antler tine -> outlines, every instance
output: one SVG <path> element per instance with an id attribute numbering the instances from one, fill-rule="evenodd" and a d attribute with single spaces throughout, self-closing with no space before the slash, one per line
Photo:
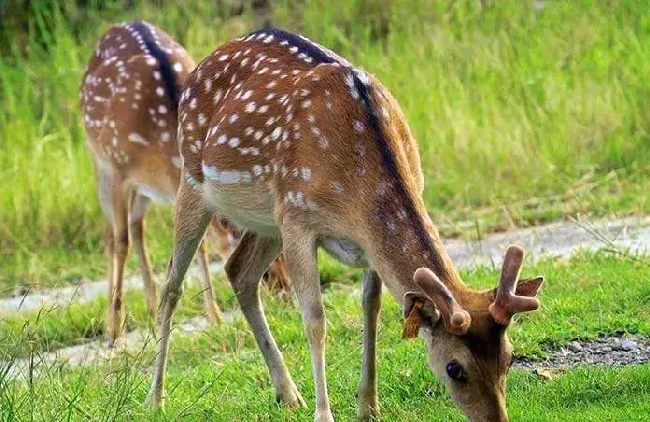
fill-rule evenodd
<path id="1" fill-rule="evenodd" d="M 446 328 L 450 333 L 458 335 L 464 335 L 468 330 L 471 323 L 471 318 L 468 312 L 462 308 L 460 304 L 455 299 L 452 293 L 433 272 L 427 268 L 418 268 L 414 274 L 414 280 L 418 286 L 422 288 L 426 294 L 432 301 L 442 316 Z"/>
<path id="2" fill-rule="evenodd" d="M 515 313 L 536 310 L 539 306 L 539 301 L 536 297 L 519 296 L 515 294 L 520 272 L 524 258 L 524 252 L 522 248 L 518 246 L 512 245 L 508 247 L 503 263 L 501 277 L 497 290 L 495 302 L 489 306 L 489 310 L 496 322 L 502 325 L 509 325 L 512 317 Z"/>
<path id="3" fill-rule="evenodd" d="M 514 295 L 520 272 L 524 259 L 524 252 L 522 248 L 515 245 L 508 246 L 502 267 L 502 272 L 497 292 L 497 300 L 501 297 L 506 297 L 510 295 Z"/>

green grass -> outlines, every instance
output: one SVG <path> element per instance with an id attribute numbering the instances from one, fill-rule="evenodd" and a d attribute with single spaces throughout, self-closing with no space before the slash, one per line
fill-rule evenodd
<path id="1" fill-rule="evenodd" d="M 419 142 L 426 179 L 425 201 L 445 234 L 462 235 L 466 226 L 458 222 L 477 219 L 484 231 L 557 219 L 578 212 L 589 215 L 648 213 L 650 184 L 649 93 L 645 77 L 650 71 L 650 33 L 647 1 L 548 1 L 543 11 L 536 11 L 531 2 L 500 1 L 316 0 L 295 4 L 294 0 L 276 1 L 274 24 L 300 31 L 376 74 L 398 99 Z M 253 28 L 247 16 L 230 19 L 212 2 L 189 0 L 182 3 L 161 0 L 162 6 L 139 0 L 126 9 L 120 3 L 92 1 L 83 9 L 72 2 L 29 2 L 28 31 L 7 32 L 0 57 L 0 289 L 0 294 L 10 294 L 15 285 L 49 286 L 102 275 L 104 266 L 100 241 L 103 228 L 76 95 L 82 74 L 95 42 L 111 23 L 136 18 L 148 19 L 171 33 L 199 60 L 220 44 Z M 150 249 L 157 268 L 163 268 L 170 249 L 171 220 L 169 211 L 158 211 L 151 219 Z"/>
<path id="2" fill-rule="evenodd" d="M 153 351 L 150 347 L 135 355 L 124 355 L 105 366 L 81 369 L 49 368 L 31 382 L 0 381 L 0 407 L 3 420 L 52 420 L 56 419 L 147 420 L 311 420 L 311 409 L 293 411 L 275 404 L 272 386 L 263 361 L 245 321 L 238 317 L 234 323 L 215 327 L 196 335 L 177 337 L 172 341 L 168 383 L 170 396 L 164 413 L 149 413 L 140 406 L 148 387 Z M 525 266 L 524 276 L 542 273 L 548 278 L 541 296 L 543 306 L 540 311 L 523 316 L 509 330 L 518 355 L 532 357 L 542 354 L 543 349 L 577 338 L 587 338 L 624 332 L 650 335 L 650 277 L 647 258 L 624 260 L 604 254 L 578 256 L 570 260 L 553 260 Z M 512 371 L 509 384 L 509 408 L 512 420 L 551 421 L 606 421 L 614 419 L 642 420 L 650 408 L 650 365 L 616 369 L 586 367 L 560 373 L 550 381 L 526 371 Z M 391 296 L 385 294 L 379 333 L 379 388 L 384 420 L 463 420 L 426 365 L 424 348 L 419 340 L 405 341 L 400 339 L 400 310 Z M 359 377 L 362 322 L 358 284 L 333 283 L 325 294 L 328 329 L 327 353 L 330 394 L 339 421 L 354 420 L 356 413 L 354 393 Z M 91 304 L 7 319 L 0 327 L 0 349 L 5 359 L 38 355 L 45 350 L 79 342 L 100 334 L 105 302 L 98 301 Z M 288 365 L 309 405 L 313 406 L 311 370 L 298 310 L 265 294 L 263 299 L 271 327 L 284 354 Z M 129 294 L 127 299 L 128 321 L 132 327 L 147 327 L 142 294 Z M 195 288 L 189 288 L 177 313 L 177 321 L 201 314 L 201 298 Z M 469 285 L 479 288 L 495 285 L 498 275 L 496 270 L 481 269 L 463 274 Z M 229 288 L 219 288 L 219 304 L 226 310 L 235 309 L 235 301 Z"/>
<path id="3" fill-rule="evenodd" d="M 543 274 L 547 280 L 541 295 L 544 310 L 524 315 L 509 331 L 518 355 L 529 357 L 544 356 L 544 349 L 557 346 L 577 338 L 586 338 L 623 333 L 650 335 L 650 274 L 647 269 L 650 262 L 649 258 L 625 259 L 604 253 L 579 255 L 569 260 L 560 259 L 543 261 L 534 266 L 525 266 L 524 276 Z M 0 325 L 0 358 L 17 357 L 66 345 L 81 343 L 90 338 L 102 335 L 106 300 L 102 298 L 86 304 L 79 304 L 5 317 Z M 329 281 L 326 298 L 332 329 L 341 330 L 340 335 L 355 337 L 361 323 L 358 294 L 350 295 L 351 291 L 360 288 L 359 272 L 351 272 L 326 261 L 322 271 L 322 279 Z M 146 328 L 148 324 L 142 291 L 126 293 L 127 324 L 130 328 Z M 270 310 L 270 317 L 282 326 L 284 321 L 292 320 L 297 330 L 292 336 L 300 337 L 299 312 L 270 295 L 264 295 Z M 195 282 L 187 288 L 178 312 L 179 319 L 202 315 L 202 297 Z M 477 289 L 494 287 L 498 280 L 498 271 L 486 268 L 461 272 L 467 284 Z M 399 332 L 400 310 L 393 298 L 386 292 L 383 308 L 384 329 L 394 335 Z M 222 273 L 215 280 L 217 301 L 223 310 L 236 310 L 236 299 Z"/>

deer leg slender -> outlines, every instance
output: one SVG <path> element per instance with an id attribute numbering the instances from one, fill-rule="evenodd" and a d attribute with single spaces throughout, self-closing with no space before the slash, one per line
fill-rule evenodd
<path id="1" fill-rule="evenodd" d="M 376 354 L 376 346 L 377 322 L 381 307 L 381 296 L 382 284 L 377 273 L 366 268 L 363 275 L 363 308 L 364 314 L 363 351 L 362 370 L 358 395 L 359 399 L 359 418 L 363 420 L 378 416 L 379 410 L 377 391 Z"/>
<path id="2" fill-rule="evenodd" d="M 228 260 L 225 270 L 235 292 L 242 311 L 250 326 L 265 360 L 274 384 L 277 399 L 286 403 L 291 407 L 304 406 L 304 401 L 299 392 L 287 369 L 275 340 L 270 331 L 261 303 L 259 295 L 259 286 L 261 277 L 269 265 L 281 251 L 281 244 L 279 240 L 262 237 L 246 232 L 242 237 L 239 244 Z"/>
<path id="3" fill-rule="evenodd" d="M 317 265 L 317 251 L 315 238 L 308 234 L 296 223 L 284 221 L 282 231 L 284 246 L 283 251 L 288 267 L 293 286 L 301 311 L 305 333 L 310 347 L 316 399 L 315 422 L 330 422 L 334 420 L 331 412 L 327 390 L 325 352 L 326 322 L 320 287 L 320 278 Z"/>
<path id="4" fill-rule="evenodd" d="M 110 172 L 106 170 L 102 170 L 97 166 L 95 166 L 98 189 L 99 202 L 106 221 L 105 240 L 105 253 L 108 266 L 108 297 L 110 302 L 113 290 L 113 270 L 114 242 L 113 212 L 112 189 L 112 178 Z"/>
<path id="5" fill-rule="evenodd" d="M 164 382 L 171 329 L 172 315 L 183 292 L 183 279 L 190 264 L 204 235 L 213 214 L 206 206 L 200 194 L 183 182 L 180 187 L 177 197 L 177 201 L 174 244 L 171 264 L 167 276 L 167 280 L 163 290 L 158 310 L 158 336 L 157 353 L 150 391 L 146 400 L 146 404 L 151 407 L 162 406 L 164 401 Z"/>
<path id="6" fill-rule="evenodd" d="M 107 325 L 108 346 L 112 347 L 116 339 L 120 337 L 124 323 L 124 317 L 123 300 L 124 296 L 123 285 L 123 279 L 124 267 L 128 254 L 129 244 L 128 211 L 128 195 L 126 183 L 118 179 L 114 179 L 112 186 L 112 216 L 114 239 L 114 246 L 112 268 L 112 288 L 110 297 L 109 311 Z"/>
<path id="7" fill-rule="evenodd" d="M 112 218 L 107 218 L 106 224 L 105 237 L 105 253 L 107 261 L 108 267 L 108 276 L 107 280 L 108 284 L 108 293 L 109 303 L 112 297 L 113 287 L 113 273 L 114 275 L 113 266 L 113 258 L 115 251 L 114 229 L 112 221 Z"/>
<path id="8" fill-rule="evenodd" d="M 200 273 L 201 278 L 203 282 L 203 289 L 204 307 L 210 323 L 215 324 L 219 323 L 223 321 L 223 315 L 219 307 L 215 302 L 213 284 L 210 275 L 207 254 L 205 248 L 205 241 L 201 241 L 197 254 Z"/>
<path id="9" fill-rule="evenodd" d="M 145 297 L 147 310 L 150 315 L 154 316 L 157 308 L 157 297 L 156 288 L 144 240 L 144 219 L 150 202 L 149 198 L 139 194 L 135 191 L 132 198 L 130 217 L 130 231 L 136 253 L 138 255 L 145 292 Z"/>

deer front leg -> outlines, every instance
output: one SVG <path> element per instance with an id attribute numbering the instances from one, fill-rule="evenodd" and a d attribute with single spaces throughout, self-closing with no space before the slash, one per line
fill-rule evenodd
<path id="1" fill-rule="evenodd" d="M 206 206 L 200 194 L 182 182 L 177 197 L 178 204 L 176 210 L 174 244 L 172 257 L 165 285 L 158 310 L 158 339 L 156 359 L 153 374 L 151 387 L 144 405 L 151 407 L 162 406 L 164 401 L 164 381 L 166 369 L 172 318 L 173 312 L 183 292 L 183 279 L 209 224 L 212 214 Z"/>
<path id="2" fill-rule="evenodd" d="M 114 237 L 114 229 L 112 219 L 112 212 L 111 216 L 106 218 L 105 245 L 105 252 L 106 258 L 108 265 L 108 295 L 109 305 L 112 299 L 114 271 L 113 269 L 115 244 Z"/>
<path id="3" fill-rule="evenodd" d="M 124 325 L 123 292 L 123 277 L 124 267 L 128 253 L 129 245 L 128 216 L 128 197 L 125 184 L 118 180 L 114 180 L 112 187 L 112 207 L 113 237 L 114 241 L 111 273 L 112 279 L 109 300 L 109 306 L 107 326 L 108 347 L 112 347 L 116 339 L 120 337 Z"/>
<path id="4" fill-rule="evenodd" d="M 144 219 L 150 202 L 149 198 L 139 194 L 135 191 L 132 198 L 129 226 L 130 224 L 130 231 L 136 253 L 138 257 L 145 291 L 145 296 L 147 312 L 152 316 L 155 315 L 157 307 L 157 297 L 156 288 L 144 240 Z"/>
<path id="5" fill-rule="evenodd" d="M 364 321 L 364 335 L 362 369 L 359 389 L 358 393 L 359 403 L 359 418 L 363 420 L 370 419 L 379 415 L 379 407 L 377 393 L 376 352 L 376 342 L 377 322 L 381 306 L 381 294 L 382 284 L 377 273 L 366 268 L 363 275 L 363 301 Z"/>
<path id="6" fill-rule="evenodd" d="M 210 276 L 207 256 L 205 248 L 205 241 L 201 241 L 197 255 L 201 278 L 203 282 L 203 289 L 204 307 L 210 323 L 215 324 L 221 323 L 223 320 L 223 315 L 219 307 L 215 302 L 214 297 L 213 284 Z"/>
<path id="7" fill-rule="evenodd" d="M 258 346 L 262 353 L 273 381 L 277 399 L 286 403 L 291 407 L 304 406 L 304 401 L 297 389 L 286 367 L 279 349 L 271 333 L 262 308 L 259 295 L 259 285 L 262 275 L 269 265 L 281 251 L 281 241 L 263 237 L 247 232 L 242 237 L 239 244 L 226 263 L 225 271 L 236 295 L 241 309 L 253 332 Z"/>
<path id="8" fill-rule="evenodd" d="M 320 279 L 317 264 L 316 243 L 315 239 L 307 234 L 295 224 L 284 222 L 283 227 L 284 255 L 287 262 L 294 289 L 301 311 L 305 333 L 309 343 L 315 389 L 316 401 L 315 422 L 334 422 L 330 407 L 327 389 L 325 354 L 326 322 L 320 287 Z"/>

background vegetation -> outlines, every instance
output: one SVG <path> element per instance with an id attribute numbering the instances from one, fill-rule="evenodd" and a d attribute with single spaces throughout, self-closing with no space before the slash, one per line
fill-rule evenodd
<path id="1" fill-rule="evenodd" d="M 578 212 L 594 215 L 610 213 L 648 213 L 650 206 L 647 193 L 650 189 L 650 89 L 646 79 L 650 71 L 650 37 L 647 1 L 588 1 L 366 0 L 277 0 L 270 19 L 276 25 L 304 33 L 377 75 L 397 96 L 420 143 L 426 179 L 425 200 L 446 235 L 503 228 L 534 223 Z M 151 21 L 180 41 L 198 61 L 221 43 L 255 28 L 249 5 L 200 0 L 44 1 L 0 1 L 2 43 L 0 49 L 0 288 L 7 295 L 16 284 L 51 284 L 104 274 L 101 239 L 103 228 L 77 100 L 81 76 L 96 41 L 112 23 L 137 18 Z M 171 219 L 169 210 L 157 210 L 150 220 L 149 240 L 155 266 L 163 269 L 170 246 Z"/>

